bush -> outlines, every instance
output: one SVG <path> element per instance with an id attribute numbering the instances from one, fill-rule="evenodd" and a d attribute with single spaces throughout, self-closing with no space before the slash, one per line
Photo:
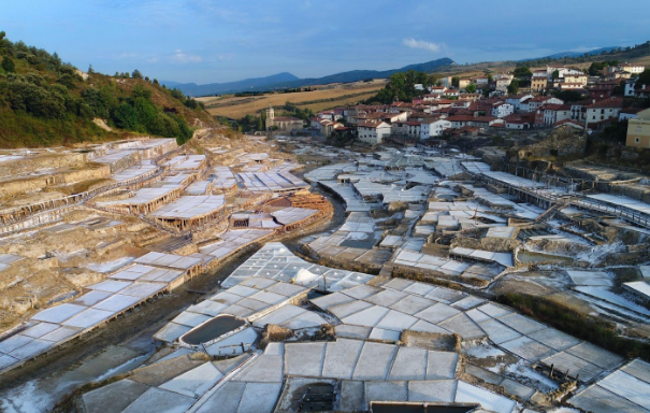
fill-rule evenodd
<path id="1" fill-rule="evenodd" d="M 7 56 L 3 57 L 3 58 L 1 66 L 3 70 L 7 73 L 11 73 L 15 72 L 15 65 L 13 61 L 10 57 Z"/>

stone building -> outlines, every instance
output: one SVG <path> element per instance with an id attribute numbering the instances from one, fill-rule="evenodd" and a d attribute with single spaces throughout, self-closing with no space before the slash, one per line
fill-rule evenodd
<path id="1" fill-rule="evenodd" d="M 289 132 L 296 130 L 300 130 L 304 128 L 304 120 L 294 117 L 277 117 L 275 116 L 273 107 L 269 106 L 269 107 L 266 111 L 266 120 L 265 127 L 267 131 L 277 126 L 277 130 Z"/>

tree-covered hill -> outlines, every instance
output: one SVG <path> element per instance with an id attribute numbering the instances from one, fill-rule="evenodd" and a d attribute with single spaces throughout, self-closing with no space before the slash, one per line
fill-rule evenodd
<path id="1" fill-rule="evenodd" d="M 49 146 L 123 138 L 127 134 L 147 134 L 177 138 L 181 143 L 192 137 L 192 128 L 202 126 L 214 126 L 216 122 L 197 101 L 187 98 L 178 90 L 169 90 L 135 70 L 132 74 L 124 73 L 110 76 L 94 72 L 90 69 L 86 74 L 68 63 L 64 63 L 58 55 L 18 42 L 13 43 L 6 39 L 4 31 L 0 33 L 0 147 L 5 148 Z M 113 131 L 108 131 L 95 124 L 93 120 L 102 119 Z"/>

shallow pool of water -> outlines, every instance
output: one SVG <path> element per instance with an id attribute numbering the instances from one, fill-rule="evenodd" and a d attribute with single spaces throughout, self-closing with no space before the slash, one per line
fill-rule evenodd
<path id="1" fill-rule="evenodd" d="M 555 255 L 545 254 L 527 251 L 520 251 L 517 255 L 518 261 L 524 263 L 537 263 L 542 262 L 546 263 L 569 264 L 575 260 L 571 257 Z"/>
<path id="2" fill-rule="evenodd" d="M 192 345 L 199 345 L 208 342 L 217 338 L 244 325 L 245 321 L 230 315 L 219 315 L 181 337 L 181 340 L 186 343 Z"/>

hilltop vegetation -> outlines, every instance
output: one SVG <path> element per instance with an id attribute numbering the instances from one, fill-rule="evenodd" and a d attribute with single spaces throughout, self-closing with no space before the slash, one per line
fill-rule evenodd
<path id="1" fill-rule="evenodd" d="M 5 32 L 0 32 L 0 141 L 0 147 L 8 148 L 48 146 L 122 138 L 127 133 L 138 133 L 177 138 L 180 144 L 192 136 L 191 126 L 207 126 L 215 123 L 212 117 L 205 112 L 201 104 L 184 96 L 178 89 L 170 90 L 143 76 L 137 70 L 131 75 L 126 73 L 109 76 L 94 72 L 90 69 L 87 75 L 68 63 L 64 63 L 56 53 L 51 54 L 42 49 L 28 46 L 22 42 L 13 43 L 5 38 Z M 109 131 L 99 127 L 92 120 L 98 118 L 104 120 L 114 131 Z"/>
<path id="2" fill-rule="evenodd" d="M 424 72 L 409 70 L 405 72 L 396 73 L 389 76 L 387 85 L 374 96 L 370 98 L 365 102 L 368 104 L 379 103 L 390 104 L 395 101 L 410 102 L 416 97 L 421 95 L 422 91 L 416 89 L 415 85 L 420 85 L 424 88 L 437 84 L 438 78 L 434 75 L 430 75 Z"/>

